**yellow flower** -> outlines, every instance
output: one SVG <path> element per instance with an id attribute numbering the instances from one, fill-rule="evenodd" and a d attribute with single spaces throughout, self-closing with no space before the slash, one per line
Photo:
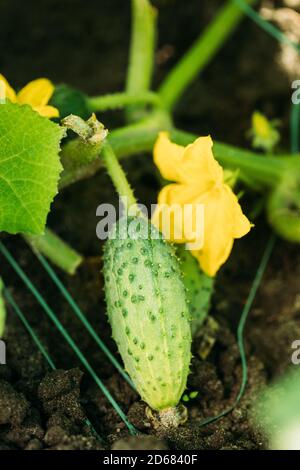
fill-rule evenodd
<path id="1" fill-rule="evenodd" d="M 23 88 L 17 93 L 14 90 L 10 85 L 4 76 L 0 74 L 0 84 L 4 85 L 5 97 L 14 103 L 17 103 L 21 105 L 25 104 L 29 105 L 37 112 L 41 115 L 45 117 L 51 118 L 59 116 L 59 112 L 56 108 L 51 106 L 47 104 L 53 94 L 54 90 L 54 86 L 50 80 L 43 78 L 38 79 L 30 82 Z"/>
<path id="2" fill-rule="evenodd" d="M 230 187 L 224 181 L 224 174 L 223 169 L 214 158 L 212 151 L 212 141 L 210 137 L 201 137 L 186 147 L 179 146 L 170 141 L 167 133 L 160 133 L 154 148 L 154 161 L 164 178 L 175 182 L 164 187 L 159 194 L 157 207 L 153 216 L 152 221 L 170 241 L 191 243 L 196 238 L 193 230 L 197 225 L 197 220 L 188 220 L 188 215 L 183 216 L 178 209 L 179 205 L 185 214 L 184 206 L 188 204 L 195 208 L 191 213 L 190 218 L 194 219 L 196 212 L 196 206 L 202 204 L 204 209 L 204 218 L 202 222 L 203 238 L 203 243 L 200 249 L 195 249 L 191 252 L 198 260 L 201 267 L 206 274 L 214 276 L 220 267 L 228 258 L 232 248 L 234 239 L 242 237 L 249 232 L 251 225 L 247 217 L 243 214 L 237 198 Z M 165 211 L 171 215 L 172 230 L 166 235 L 164 228 L 163 220 Z M 180 240 L 173 235 L 188 222 L 192 229 L 188 229 Z M 169 208 L 174 204 L 178 207 L 175 211 Z"/>

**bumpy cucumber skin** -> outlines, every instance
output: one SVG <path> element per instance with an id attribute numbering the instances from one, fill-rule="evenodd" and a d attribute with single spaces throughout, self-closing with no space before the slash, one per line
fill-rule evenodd
<path id="1" fill-rule="evenodd" d="M 191 316 L 191 326 L 192 336 L 195 337 L 206 318 L 209 312 L 211 304 L 211 299 L 214 289 L 214 278 L 207 276 L 201 269 L 197 261 L 188 250 L 186 250 L 184 245 L 178 245 L 177 249 L 177 253 L 182 263 L 181 268 L 183 275 L 183 282 L 186 288 Z"/>
<path id="2" fill-rule="evenodd" d="M 126 225 L 121 220 L 115 225 L 112 236 L 117 238 L 106 240 L 104 252 L 104 269 L 105 291 L 109 320 L 112 327 L 112 332 L 127 371 L 144 401 L 154 410 L 160 410 L 177 405 L 186 387 L 191 357 L 191 340 L 190 315 L 179 263 L 173 247 L 166 242 L 148 220 L 141 217 L 137 219 L 141 229 L 141 236 L 137 233 L 136 239 L 129 238 Z M 142 239 L 145 230 L 156 234 L 159 239 Z"/>

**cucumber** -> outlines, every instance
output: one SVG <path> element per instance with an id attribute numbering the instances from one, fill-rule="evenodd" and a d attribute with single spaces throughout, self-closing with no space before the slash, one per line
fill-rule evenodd
<path id="1" fill-rule="evenodd" d="M 154 410 L 159 411 L 176 407 L 185 389 L 191 358 L 191 342 L 190 315 L 179 262 L 174 249 L 151 224 L 145 217 L 131 217 L 126 221 L 125 217 L 115 224 L 104 248 L 104 270 L 105 292 L 108 315 L 113 335 L 126 369 L 142 399 Z M 131 233 L 132 222 L 136 229 L 133 237 Z"/>
<path id="2" fill-rule="evenodd" d="M 214 289 L 214 278 L 207 276 L 201 269 L 197 261 L 189 251 L 185 249 L 184 245 L 177 245 L 177 253 L 182 263 L 181 268 L 183 275 L 183 282 L 186 288 L 191 317 L 191 325 L 192 337 L 196 336 L 203 323 L 207 317 L 211 306 L 211 299 Z"/>

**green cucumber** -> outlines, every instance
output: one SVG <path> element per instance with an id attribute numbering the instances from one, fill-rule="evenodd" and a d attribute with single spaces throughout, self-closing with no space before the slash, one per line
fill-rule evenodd
<path id="1" fill-rule="evenodd" d="M 214 289 L 214 278 L 207 276 L 201 269 L 197 261 L 185 247 L 184 245 L 178 245 L 177 249 L 177 253 L 181 261 L 182 261 L 181 268 L 183 275 L 183 281 L 187 291 L 187 296 L 189 303 L 191 318 L 191 325 L 192 337 L 196 336 L 199 330 L 206 318 L 209 312 L 211 304 L 211 299 Z"/>
<path id="2" fill-rule="evenodd" d="M 159 411 L 176 407 L 185 389 L 191 358 L 191 343 L 190 314 L 180 268 L 180 264 L 176 256 L 174 247 L 167 243 L 146 218 L 140 217 L 130 217 L 127 222 L 125 218 L 120 220 L 114 227 L 104 247 L 104 269 L 105 291 L 108 314 L 113 336 L 116 342 L 127 371 L 143 400 L 154 410 Z M 133 237 L 130 233 L 133 223 L 136 229 Z"/>

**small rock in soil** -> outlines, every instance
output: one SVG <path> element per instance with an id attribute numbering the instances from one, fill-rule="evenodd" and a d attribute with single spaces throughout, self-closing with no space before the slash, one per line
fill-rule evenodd
<path id="1" fill-rule="evenodd" d="M 5 381 L 0 381 L 0 424 L 6 424 L 17 425 L 21 423 L 24 419 L 26 415 L 29 408 L 29 404 L 23 394 L 16 392 L 10 384 Z"/>
<path id="2" fill-rule="evenodd" d="M 222 383 L 217 375 L 216 368 L 214 365 L 206 361 L 201 361 L 195 358 L 194 357 L 192 365 L 192 372 L 189 377 L 189 388 L 194 391 L 199 391 L 199 398 L 202 402 L 209 397 L 212 400 L 222 400 L 224 392 Z"/>
<path id="3" fill-rule="evenodd" d="M 151 426 L 149 421 L 147 417 L 146 416 L 146 409 L 147 405 L 143 402 L 139 401 L 136 401 L 130 408 L 128 414 L 128 418 L 131 424 L 133 424 L 137 429 L 141 430 L 145 430 L 150 428 Z"/>
<path id="4" fill-rule="evenodd" d="M 69 417 L 62 413 L 55 413 L 50 417 L 48 421 L 47 426 L 48 429 L 54 427 L 59 427 L 69 434 L 72 433 L 79 433 L 80 429 L 78 425 L 73 422 Z"/>
<path id="5" fill-rule="evenodd" d="M 76 421 L 81 421 L 85 419 L 85 414 L 79 402 L 80 394 L 80 383 L 83 375 L 81 371 L 77 369 L 71 369 L 67 371 L 61 370 L 56 370 L 47 374 L 38 387 L 38 397 L 42 402 L 45 412 L 49 415 L 58 412 L 63 412 L 73 420 Z"/>
<path id="6" fill-rule="evenodd" d="M 65 415 L 59 413 L 55 413 L 57 414 L 52 415 L 48 421 L 47 426 L 47 430 L 44 441 L 45 441 L 46 445 L 50 447 L 55 446 L 62 442 L 66 440 L 73 435 L 80 434 L 80 427 L 73 423 L 73 421 Z"/>
<path id="7" fill-rule="evenodd" d="M 183 450 L 200 450 L 204 448 L 203 444 L 203 440 L 198 425 L 194 426 L 189 424 L 188 426 L 184 426 L 168 430 L 165 434 L 161 432 L 161 437 L 166 440 L 168 444 L 170 449 Z"/>
<path id="8" fill-rule="evenodd" d="M 44 435 L 44 431 L 41 426 L 41 422 L 40 417 L 38 410 L 31 408 L 22 423 L 14 426 L 9 430 L 6 436 L 8 440 L 16 445 L 21 448 L 24 448 L 32 439 L 42 440 Z"/>
<path id="9" fill-rule="evenodd" d="M 33 439 L 29 441 L 25 448 L 25 450 L 40 450 L 44 447 L 43 446 L 42 442 L 37 439 Z"/>
<path id="10" fill-rule="evenodd" d="M 74 436 L 64 437 L 61 442 L 54 446 L 49 449 L 53 450 L 102 450 L 104 449 L 100 442 L 96 439 L 92 437 L 87 437 L 80 435 L 78 436 Z"/>

